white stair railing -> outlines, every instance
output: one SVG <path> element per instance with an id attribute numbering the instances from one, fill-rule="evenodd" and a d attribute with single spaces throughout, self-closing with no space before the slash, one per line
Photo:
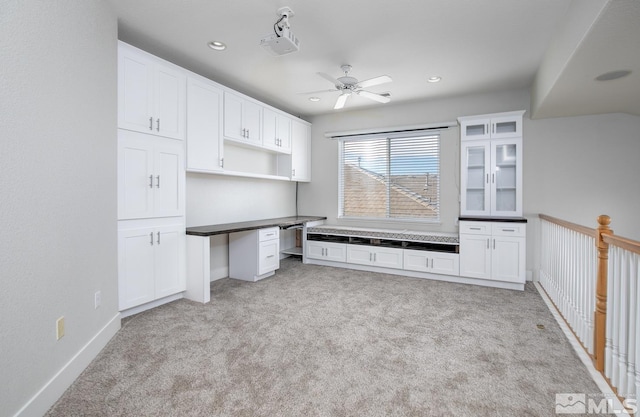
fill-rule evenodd
<path id="1" fill-rule="evenodd" d="M 594 331 L 593 314 L 595 307 L 597 249 L 595 243 L 596 231 L 582 226 L 544 215 L 540 215 L 541 223 L 541 261 L 539 279 L 542 286 L 584 347 L 590 354 L 594 354 Z"/>
<path id="2" fill-rule="evenodd" d="M 640 278 L 640 243 L 616 236 L 606 236 L 602 239 L 609 245 L 607 295 L 607 310 L 606 337 L 604 357 L 604 374 L 610 380 L 610 384 L 616 388 L 619 396 L 627 398 L 636 398 L 640 392 L 640 306 L 638 302 L 640 298 L 640 286 L 638 282 Z"/>

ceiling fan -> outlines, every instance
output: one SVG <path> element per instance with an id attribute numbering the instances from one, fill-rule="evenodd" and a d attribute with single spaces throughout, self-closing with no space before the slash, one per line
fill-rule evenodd
<path id="1" fill-rule="evenodd" d="M 334 109 L 342 109 L 350 95 L 354 93 L 366 98 L 382 103 L 387 103 L 390 101 L 389 94 L 378 94 L 363 90 L 365 88 L 391 82 L 393 81 L 388 75 L 384 75 L 376 77 L 363 81 L 359 81 L 355 78 L 348 75 L 352 68 L 351 65 L 342 65 L 341 68 L 345 75 L 336 79 L 325 73 L 320 72 L 317 74 L 334 84 L 336 90 L 341 93 L 336 102 Z M 325 91 L 335 91 L 333 90 L 322 90 Z"/>

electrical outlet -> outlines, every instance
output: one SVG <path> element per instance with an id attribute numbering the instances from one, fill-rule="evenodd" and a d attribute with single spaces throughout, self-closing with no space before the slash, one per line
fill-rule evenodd
<path id="1" fill-rule="evenodd" d="M 94 295 L 94 308 L 97 309 L 100 307 L 101 303 L 101 291 L 97 291 Z"/>
<path id="2" fill-rule="evenodd" d="M 65 327 L 64 316 L 61 317 L 56 320 L 56 334 L 57 340 L 61 339 L 64 336 L 65 332 Z"/>

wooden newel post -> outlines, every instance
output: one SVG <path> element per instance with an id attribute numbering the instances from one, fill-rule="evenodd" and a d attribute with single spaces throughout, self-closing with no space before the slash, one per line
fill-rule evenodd
<path id="1" fill-rule="evenodd" d="M 608 265 L 608 243 L 604 242 L 603 235 L 610 235 L 613 233 L 609 226 L 611 220 L 609 216 L 601 214 L 598 218 L 599 225 L 596 232 L 596 246 L 598 251 L 596 293 L 596 302 L 594 318 L 594 354 L 595 368 L 599 371 L 604 372 L 606 333 L 607 295 Z"/>

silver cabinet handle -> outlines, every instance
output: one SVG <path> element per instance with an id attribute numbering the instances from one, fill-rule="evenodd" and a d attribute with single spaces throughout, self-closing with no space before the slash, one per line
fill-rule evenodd
<path id="1" fill-rule="evenodd" d="M 295 176 L 295 169 L 292 169 L 292 176 L 296 177 Z"/>
<path id="2" fill-rule="evenodd" d="M 153 130 L 153 119 L 151 116 L 149 119 L 149 129 L 152 130 Z"/>
<path id="3" fill-rule="evenodd" d="M 492 174 L 492 183 L 495 183 L 495 174 Z"/>
<path id="4" fill-rule="evenodd" d="M 489 181 L 489 175 L 487 172 L 486 177 L 486 182 L 488 185 Z"/>
<path id="5" fill-rule="evenodd" d="M 496 241 L 497 240 L 493 239 L 493 247 L 494 251 L 496 247 Z"/>
<path id="6" fill-rule="evenodd" d="M 272 255 L 269 255 L 265 258 L 269 259 L 267 258 L 273 258 L 274 257 L 273 253 Z"/>
<path id="7" fill-rule="evenodd" d="M 158 117 L 157 122 L 157 130 L 159 133 L 160 129 L 160 120 Z"/>
<path id="8" fill-rule="evenodd" d="M 160 177 L 158 174 L 156 177 L 157 182 L 156 180 L 156 187 L 159 188 L 160 188 Z"/>
<path id="9" fill-rule="evenodd" d="M 154 245 L 153 232 L 151 232 L 150 235 L 150 245 L 152 246 Z"/>
<path id="10" fill-rule="evenodd" d="M 246 138 L 248 139 L 250 136 L 250 130 L 248 129 L 246 129 Z"/>
<path id="11" fill-rule="evenodd" d="M 149 183 L 149 187 L 152 188 L 153 186 L 153 175 L 150 175 L 149 178 L 150 182 Z"/>
<path id="12" fill-rule="evenodd" d="M 479 227 L 470 227 L 470 230 L 481 230 L 481 228 Z"/>
<path id="13" fill-rule="evenodd" d="M 515 232 L 515 229 L 500 229 L 504 232 Z"/>
<path id="14" fill-rule="evenodd" d="M 432 257 L 431 262 L 431 269 L 433 269 L 434 265 L 434 260 Z"/>
<path id="15" fill-rule="evenodd" d="M 160 238 L 160 233 L 158 230 L 157 235 L 157 244 L 159 245 L 161 243 Z"/>
<path id="16" fill-rule="evenodd" d="M 220 167 L 223 168 L 224 168 L 224 158 L 220 158 Z"/>
<path id="17" fill-rule="evenodd" d="M 244 128 L 242 128 L 242 132 L 241 136 L 244 137 L 246 137 L 246 129 Z"/>
<path id="18" fill-rule="evenodd" d="M 487 249 L 491 248 L 490 247 L 489 244 L 490 246 L 490 239 L 487 238 Z"/>
<path id="19" fill-rule="evenodd" d="M 375 252 L 373 255 L 373 261 L 376 262 L 377 260 L 377 255 Z"/>

